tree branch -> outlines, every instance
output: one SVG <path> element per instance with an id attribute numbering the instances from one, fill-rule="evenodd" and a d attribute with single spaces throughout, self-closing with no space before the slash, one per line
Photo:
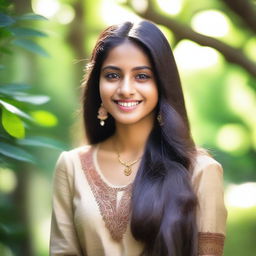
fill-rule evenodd
<path id="1" fill-rule="evenodd" d="M 246 57 L 241 50 L 230 46 L 224 43 L 217 39 L 207 36 L 201 34 L 196 32 L 186 25 L 184 25 L 179 22 L 168 16 L 168 17 L 158 13 L 154 4 L 152 0 L 148 0 L 148 6 L 147 10 L 143 14 L 137 13 L 139 15 L 143 18 L 150 20 L 158 24 L 161 24 L 167 27 L 180 39 L 188 39 L 197 43 L 203 46 L 207 46 L 215 49 L 221 53 L 228 62 L 236 64 L 242 67 L 249 73 L 256 78 L 256 63 L 253 62 Z M 129 7 L 132 7 L 131 3 L 128 2 Z"/>
<path id="2" fill-rule="evenodd" d="M 247 0 L 222 0 L 232 11 L 236 13 L 251 30 L 255 33 L 256 33 L 256 15 L 255 6 L 252 4 Z"/>

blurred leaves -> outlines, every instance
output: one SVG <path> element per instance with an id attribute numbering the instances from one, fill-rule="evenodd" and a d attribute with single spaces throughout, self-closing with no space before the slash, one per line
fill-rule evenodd
<path id="1" fill-rule="evenodd" d="M 48 57 L 49 55 L 43 48 L 34 42 L 30 40 L 24 39 L 16 39 L 12 41 L 13 46 L 14 45 L 19 46 L 33 53 L 35 53 L 41 55 L 45 57 Z"/>
<path id="2" fill-rule="evenodd" d="M 21 47 L 26 50 L 40 55 L 46 57 L 50 56 L 44 49 L 33 40 L 31 38 L 43 37 L 47 37 L 47 34 L 39 30 L 32 28 L 28 27 L 24 27 L 23 23 L 25 22 L 36 20 L 48 20 L 44 17 L 36 14 L 30 13 L 19 16 L 13 16 L 2 13 L 0 15 L 0 45 L 1 53 L 10 53 L 9 50 L 10 46 L 13 45 Z"/>
<path id="3" fill-rule="evenodd" d="M 35 29 L 29 28 L 17 27 L 13 27 L 15 28 L 9 28 L 9 31 L 13 33 L 15 36 L 20 37 L 34 36 L 39 37 L 46 37 L 47 35 L 47 34 L 41 31 Z"/>
<path id="4" fill-rule="evenodd" d="M 62 150 L 66 148 L 66 146 L 62 143 L 58 141 L 47 137 L 39 136 L 29 136 L 24 139 L 18 141 L 18 143 L 19 145 L 37 147 L 42 147 L 55 149 Z"/>
<path id="5" fill-rule="evenodd" d="M 25 118 L 29 120 L 31 120 L 31 117 L 27 114 L 15 106 L 11 104 L 10 104 L 2 99 L 1 98 L 5 98 L 0 95 L 0 104 L 1 106 L 10 112 L 21 117 Z"/>
<path id="6" fill-rule="evenodd" d="M 15 23 L 15 20 L 11 17 L 7 15 L 3 14 L 0 13 L 0 27 L 4 27 L 9 26 Z"/>
<path id="7" fill-rule="evenodd" d="M 47 96 L 43 95 L 31 95 L 23 93 L 16 93 L 11 95 L 13 99 L 14 99 L 20 102 L 24 102 L 29 103 L 35 105 L 40 105 L 48 102 L 51 99 Z"/>
<path id="8" fill-rule="evenodd" d="M 35 20 L 39 20 L 46 21 L 47 19 L 47 18 L 41 15 L 40 15 L 33 13 L 28 13 L 24 14 L 16 18 L 18 20 L 29 20 L 27 21 Z"/>
<path id="9" fill-rule="evenodd" d="M 0 142 L 0 154 L 2 154 L 2 155 L 16 160 L 28 162 L 33 163 L 35 163 L 35 158 L 29 153 L 23 149 L 18 147 L 14 145 L 3 142 Z"/>
<path id="10" fill-rule="evenodd" d="M 55 115 L 50 112 L 42 110 L 36 110 L 38 111 L 33 111 L 31 112 L 31 116 L 32 116 L 36 123 L 42 126 L 51 127 L 57 125 L 58 121 L 58 120 Z"/>
<path id="11" fill-rule="evenodd" d="M 34 148 L 48 148 L 61 150 L 65 146 L 56 140 L 43 136 L 39 136 L 34 132 L 32 137 L 30 134 L 33 130 L 33 126 L 42 124 L 46 127 L 57 125 L 57 118 L 47 110 L 40 120 L 37 116 L 35 120 L 30 113 L 37 111 L 37 106 L 48 103 L 50 99 L 47 95 L 35 95 L 29 92 L 33 88 L 25 83 L 14 83 L 9 80 L 13 76 L 9 76 L 7 81 L 0 80 L 0 117 L 1 121 L 0 126 L 0 160 L 0 171 L 7 167 L 11 167 L 18 171 L 23 173 L 21 177 L 25 177 L 27 173 L 26 168 L 22 167 L 25 164 L 40 165 Z M 47 34 L 39 30 L 27 26 L 32 21 L 47 20 L 43 17 L 32 13 L 25 14 L 20 16 L 10 15 L 9 7 L 12 5 L 7 1 L 0 1 L 0 10 L 4 12 L 0 14 L 0 57 L 10 56 L 19 48 L 26 50 L 28 52 L 46 57 L 50 55 L 37 42 L 37 38 L 47 37 Z M 12 212 L 27 212 L 23 206 L 22 197 L 22 190 L 27 188 L 18 184 L 17 188 L 19 191 L 15 197 L 14 195 L 12 201 L 8 201 L 8 194 L 0 196 L 0 253 L 6 254 L 10 247 L 12 252 L 20 250 L 16 249 L 22 246 L 24 238 L 28 236 L 28 228 L 24 222 L 24 218 L 19 218 Z M 8 63 L 2 63 L 0 66 L 0 72 L 8 67 Z M 22 182 L 19 178 L 18 183 Z M 13 173 L 10 169 L 9 173 Z M 9 193 L 13 192 L 10 189 Z"/>
<path id="12" fill-rule="evenodd" d="M 2 124 L 5 130 L 12 136 L 19 139 L 24 138 L 25 134 L 25 128 L 23 123 L 21 119 L 16 115 L 3 108 L 2 113 Z"/>
<path id="13" fill-rule="evenodd" d="M 51 99 L 47 96 L 43 95 L 34 95 L 24 92 L 32 88 L 26 84 L 18 84 L 9 82 L 4 84 L 0 84 L 0 98 L 2 131 L 3 139 L 0 145 L 0 155 L 17 160 L 35 163 L 34 158 L 26 149 L 22 149 L 22 147 L 30 145 L 41 147 L 61 148 L 59 143 L 49 138 L 36 137 L 24 140 L 25 134 L 26 127 L 31 126 L 27 121 L 44 126 L 49 127 L 53 126 L 57 124 L 57 119 L 54 115 L 47 111 L 40 110 L 40 111 L 33 110 L 32 115 L 36 118 L 34 118 L 27 112 L 31 109 L 31 105 L 41 105 L 46 103 Z M 46 37 L 47 34 L 37 29 L 25 27 L 24 28 L 23 21 L 42 20 L 47 20 L 43 16 L 31 13 L 26 14 L 19 16 L 8 15 L 8 4 L 6 4 L 6 13 L 0 14 L 0 38 L 1 54 L 8 54 L 12 52 L 13 46 L 18 46 L 28 51 L 45 57 L 49 56 L 47 52 L 32 39 L 39 37 Z M 24 139 L 20 143 L 20 148 L 16 145 L 15 139 Z M 5 132 L 10 136 L 11 137 L 6 136 Z M 5 68 L 3 64 L 1 68 Z"/>
<path id="14" fill-rule="evenodd" d="M 15 91 L 22 91 L 27 90 L 31 88 L 32 87 L 26 84 L 21 84 L 9 83 L 7 84 L 1 84 L 0 89 L 0 93 L 8 95 L 13 95 L 13 94 L 18 92 Z"/>

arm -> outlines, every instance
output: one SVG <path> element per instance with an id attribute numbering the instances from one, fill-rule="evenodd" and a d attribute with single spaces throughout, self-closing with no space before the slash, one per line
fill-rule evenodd
<path id="1" fill-rule="evenodd" d="M 73 175 L 71 171 L 68 167 L 68 163 L 65 157 L 68 154 L 64 152 L 60 156 L 57 162 L 53 182 L 53 197 L 51 229 L 50 238 L 50 256 L 78 256 L 82 255 L 80 251 L 79 244 L 76 233 L 73 221 L 72 197 L 73 185 Z"/>
<path id="2" fill-rule="evenodd" d="M 210 159 L 210 161 L 208 164 L 204 164 L 200 171 L 199 170 L 194 181 L 195 191 L 197 195 L 198 201 L 197 214 L 198 236 L 198 252 L 200 256 L 222 256 L 223 254 L 225 236 L 225 232 L 227 213 L 224 203 L 223 182 L 223 171 L 221 165 L 209 157 L 204 157 Z"/>

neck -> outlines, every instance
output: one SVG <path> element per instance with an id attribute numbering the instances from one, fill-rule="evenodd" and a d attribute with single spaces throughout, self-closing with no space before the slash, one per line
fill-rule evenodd
<path id="1" fill-rule="evenodd" d="M 122 155 L 124 154 L 133 158 L 135 158 L 142 155 L 144 150 L 145 145 L 149 135 L 153 127 L 153 124 L 150 124 L 150 126 L 148 122 L 146 123 L 141 123 L 130 125 L 116 124 L 116 131 L 114 136 L 113 137 L 113 141 L 118 149 L 118 150 Z"/>

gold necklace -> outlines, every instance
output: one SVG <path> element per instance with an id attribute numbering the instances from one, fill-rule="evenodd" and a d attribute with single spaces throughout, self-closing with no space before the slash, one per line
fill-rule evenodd
<path id="1" fill-rule="evenodd" d="M 140 157 L 134 161 L 132 162 L 125 162 L 122 160 L 121 159 L 120 154 L 117 148 L 116 143 L 117 142 L 113 141 L 113 146 L 117 154 L 119 163 L 124 166 L 125 166 L 125 169 L 123 171 L 126 176 L 127 176 L 131 175 L 132 171 L 132 166 L 138 162 L 141 158 L 142 157 Z"/>
<path id="2" fill-rule="evenodd" d="M 131 175 L 132 171 L 132 165 L 136 164 L 140 159 L 141 158 L 139 158 L 134 161 L 129 163 L 122 161 L 120 157 L 120 154 L 117 150 L 117 154 L 119 163 L 123 165 L 124 167 L 125 165 L 124 174 L 127 176 Z"/>

